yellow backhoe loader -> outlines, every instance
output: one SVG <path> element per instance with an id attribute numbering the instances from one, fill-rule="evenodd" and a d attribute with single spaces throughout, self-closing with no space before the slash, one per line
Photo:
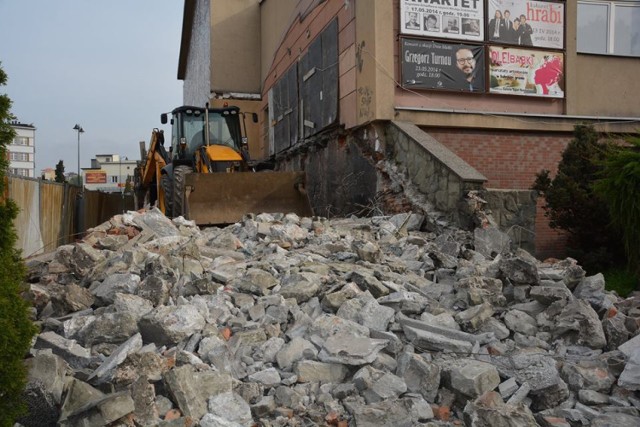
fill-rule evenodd
<path id="1" fill-rule="evenodd" d="M 302 216 L 311 216 L 312 212 L 304 187 L 305 179 L 304 172 L 255 171 L 248 158 L 247 141 L 241 129 L 245 114 L 236 107 L 217 108 L 182 106 L 171 111 L 171 146 L 168 152 L 164 148 L 164 136 L 161 130 L 153 129 L 149 149 L 136 171 L 136 189 L 139 201 L 143 195 L 150 204 L 156 205 L 169 217 L 185 216 L 200 225 L 237 223 L 246 213 L 280 212 L 287 213 L 292 212 Z M 161 114 L 161 121 L 164 125 L 168 122 L 167 114 Z M 257 116 L 252 114 L 253 121 L 257 121 Z"/>

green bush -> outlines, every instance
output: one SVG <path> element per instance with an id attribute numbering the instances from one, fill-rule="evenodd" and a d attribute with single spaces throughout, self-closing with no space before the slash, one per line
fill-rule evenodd
<path id="1" fill-rule="evenodd" d="M 568 145 L 562 155 L 556 176 L 551 179 L 549 170 L 544 170 L 537 174 L 536 180 L 532 188 L 540 192 L 546 203 L 543 208 L 552 228 L 564 230 L 568 233 L 567 255 L 576 258 L 589 274 L 594 274 L 625 263 L 623 244 L 618 229 L 612 226 L 608 207 L 605 199 L 594 190 L 594 184 L 602 170 L 605 159 L 615 148 L 611 143 L 599 142 L 599 136 L 592 126 L 576 125 L 574 133 L 574 138 Z"/>
<path id="2" fill-rule="evenodd" d="M 629 268 L 637 274 L 640 274 L 640 142 L 640 137 L 626 139 L 631 145 L 618 147 L 610 152 L 604 161 L 600 177 L 595 184 L 595 189 L 599 196 L 607 202 L 610 216 L 613 224 L 622 235 Z"/>
<path id="3" fill-rule="evenodd" d="M 625 268 L 616 268 L 618 269 L 613 269 L 603 272 L 605 278 L 606 290 L 614 291 L 621 297 L 625 298 L 638 287 L 638 276 Z"/>
<path id="4" fill-rule="evenodd" d="M 20 287 L 23 282 L 25 268 L 19 252 L 14 248 L 17 238 L 13 222 L 19 210 L 13 201 L 5 198 L 5 180 L 8 163 L 6 159 L 7 145 L 11 143 L 15 134 L 9 123 L 11 116 L 9 112 L 11 102 L 6 95 L 0 95 L 0 289 L 0 427 L 12 426 L 16 418 L 26 410 L 22 397 L 27 373 L 23 360 L 30 347 L 31 339 L 37 330 L 28 317 L 28 305 L 20 296 Z M 0 87 L 6 83 L 6 75 L 0 66 Z"/>

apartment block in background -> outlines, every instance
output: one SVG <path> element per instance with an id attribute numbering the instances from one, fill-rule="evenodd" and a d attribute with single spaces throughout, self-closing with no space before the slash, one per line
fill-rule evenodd
<path id="1" fill-rule="evenodd" d="M 8 146 L 9 158 L 9 173 L 25 177 L 35 178 L 35 134 L 36 128 L 31 124 L 24 124 L 17 121 L 11 121 L 10 126 L 16 131 L 16 135 L 12 143 Z"/>

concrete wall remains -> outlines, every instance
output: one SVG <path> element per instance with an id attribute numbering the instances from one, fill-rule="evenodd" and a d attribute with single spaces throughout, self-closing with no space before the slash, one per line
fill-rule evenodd
<path id="1" fill-rule="evenodd" d="M 386 152 L 388 158 L 402 165 L 411 181 L 422 193 L 426 195 L 438 210 L 453 214 L 455 218 L 460 202 L 469 191 L 481 190 L 486 179 L 483 175 L 432 137 L 411 123 L 401 122 L 391 122 L 387 128 L 386 139 Z"/>
<path id="2" fill-rule="evenodd" d="M 191 39 L 189 43 L 183 89 L 183 105 L 204 106 L 209 100 L 211 84 L 211 40 L 210 17 L 210 0 L 203 0 L 195 2 L 194 19 L 191 34 Z"/>
<path id="3" fill-rule="evenodd" d="M 498 227 L 503 231 L 509 235 L 515 246 L 524 249 L 533 254 L 537 254 L 536 241 L 536 220 L 537 192 L 530 190 L 512 190 L 488 189 L 481 194 L 487 202 L 486 208 L 489 210 Z"/>
<path id="4" fill-rule="evenodd" d="M 452 129 L 437 127 L 423 127 L 423 129 L 445 146 L 473 166 L 487 178 L 486 187 L 491 188 L 502 189 L 529 190 L 534 183 L 535 175 L 543 169 L 550 170 L 552 178 L 556 174 L 562 153 L 573 136 L 570 132 L 519 131 L 470 129 Z M 550 228 L 542 207 L 545 201 L 541 199 L 537 200 L 535 235 L 536 255 L 542 258 L 549 257 L 563 257 L 566 237 L 563 233 Z"/>

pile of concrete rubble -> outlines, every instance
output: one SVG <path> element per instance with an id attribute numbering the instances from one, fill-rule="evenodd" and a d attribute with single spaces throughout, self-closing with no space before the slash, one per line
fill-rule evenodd
<path id="1" fill-rule="evenodd" d="M 419 231 L 424 217 L 414 214 L 369 218 L 329 219 L 263 214 L 224 228 L 200 228 L 181 218 L 171 221 L 155 209 L 121 215 L 92 230 L 83 240 L 28 261 L 29 297 L 41 328 L 26 362 L 31 370 L 26 395 L 31 413 L 19 422 L 24 426 L 49 425 L 72 426 L 308 426 L 315 425 L 352 426 L 640 426 L 640 296 L 623 299 L 605 290 L 603 275 L 588 276 L 573 259 L 541 263 L 525 252 L 512 248 L 505 234 L 489 226 L 470 232 L 449 228 L 437 233 Z"/>

